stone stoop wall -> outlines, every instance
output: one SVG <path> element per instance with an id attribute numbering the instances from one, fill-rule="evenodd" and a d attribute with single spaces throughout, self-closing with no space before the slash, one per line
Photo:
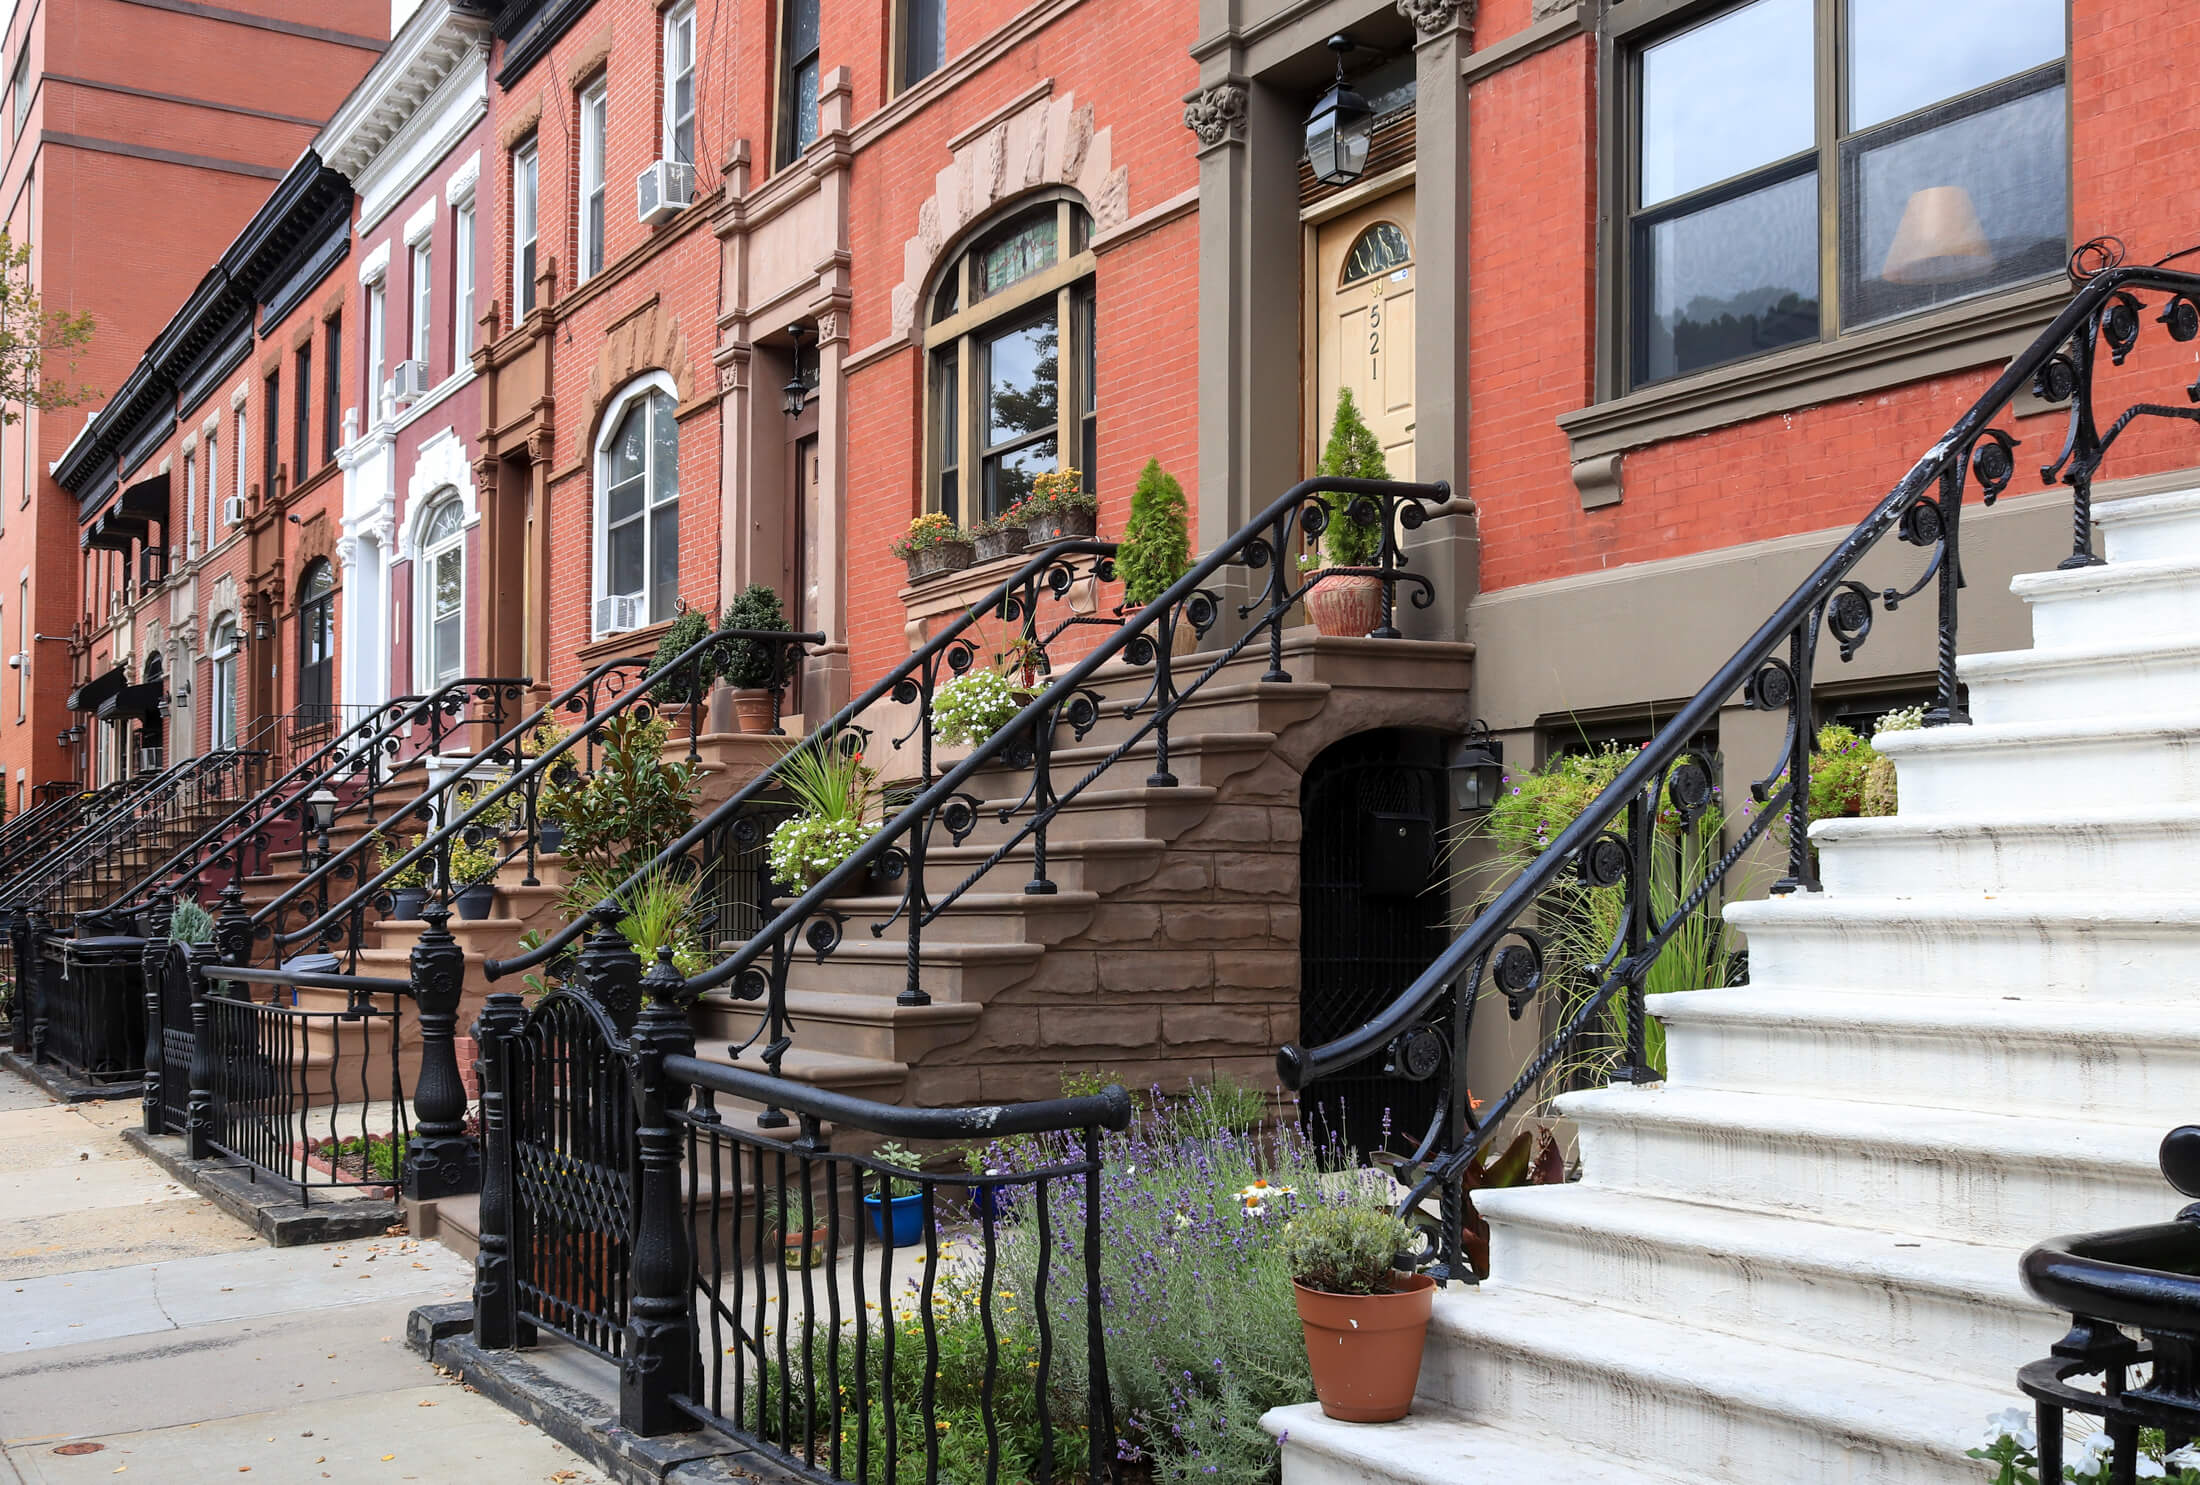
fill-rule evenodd
<path id="1" fill-rule="evenodd" d="M 1102 1071 L 1134 1090 L 1157 1085 L 1172 1092 L 1226 1074 L 1259 1086 L 1273 1086 L 1275 1049 L 1297 1033 L 1299 1006 L 1301 780 L 1323 750 L 1352 735 L 1395 726 L 1459 733 L 1467 724 L 1472 645 L 1316 639 L 1309 630 L 1291 633 L 1284 663 L 1296 681 L 1326 683 L 1333 689 L 1317 711 L 1282 728 L 1275 744 L 1225 779 L 1201 778 L 1220 792 L 1205 816 L 1166 844 L 1151 875 L 1103 895 L 1083 930 L 1048 946 L 1032 975 L 992 996 L 968 1038 L 934 1051 L 911 1068 L 905 1102 L 927 1106 L 1056 1096 L 1063 1072 Z M 1199 734 L 1179 730 L 1174 741 L 1188 743 Z"/>

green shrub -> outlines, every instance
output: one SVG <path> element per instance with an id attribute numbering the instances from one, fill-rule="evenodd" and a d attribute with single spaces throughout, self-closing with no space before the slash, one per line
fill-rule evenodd
<path id="1" fill-rule="evenodd" d="M 1129 517 L 1116 558 L 1116 570 L 1123 583 L 1125 606 L 1137 608 L 1153 602 L 1190 567 L 1187 500 L 1179 481 L 1164 471 L 1156 459 L 1149 459 L 1133 492 Z"/>
<path id="2" fill-rule="evenodd" d="M 665 704 L 682 705 L 701 699 L 717 675 L 718 647 L 713 647 L 657 682 L 650 694 Z M 675 617 L 661 639 L 650 665 L 652 673 L 669 665 L 712 633 L 709 617 L 705 611 L 688 607 L 683 599 Z"/>
<path id="3" fill-rule="evenodd" d="M 689 760 L 666 761 L 662 753 L 671 728 L 662 718 L 644 718 L 631 709 L 605 719 L 599 733 L 600 747 L 592 773 L 552 779 L 541 788 L 537 812 L 563 826 L 562 858 L 580 881 L 622 881 L 649 863 L 690 827 L 699 774 Z M 567 915 L 576 916 L 600 899 L 568 892 Z"/>
<path id="4" fill-rule="evenodd" d="M 168 936 L 172 942 L 188 944 L 203 944 L 212 942 L 214 934 L 214 921 L 212 915 L 195 900 L 185 898 L 176 902 L 170 920 Z"/>
<path id="5" fill-rule="evenodd" d="M 728 683 L 738 689 L 762 689 L 782 679 L 784 647 L 753 640 L 731 640 L 722 647 L 721 671 Z M 726 607 L 719 628 L 785 632 L 791 629 L 775 589 L 760 583 L 748 586 Z"/>
<path id="6" fill-rule="evenodd" d="M 942 684 L 935 696 L 933 706 L 934 736 L 941 742 L 979 744 L 1012 721 L 1022 708 L 1007 677 L 994 670 L 979 668 Z"/>
<path id="7" fill-rule="evenodd" d="M 1320 475 L 1339 478 L 1390 479 L 1390 474 L 1380 444 L 1360 415 L 1350 389 L 1341 389 L 1329 437 L 1316 470 Z M 1355 516 L 1355 497 L 1328 493 L 1322 496 L 1329 523 L 1318 540 L 1324 566 L 1355 567 L 1369 565 L 1378 553 L 1382 533 L 1379 519 L 1360 519 Z"/>
<path id="8" fill-rule="evenodd" d="M 1359 1295 L 1390 1292 L 1398 1257 L 1413 1246 L 1408 1224 L 1390 1212 L 1370 1207 L 1314 1206 L 1290 1219 L 1283 1238 L 1284 1260 L 1295 1280 L 1308 1288 L 1334 1294 Z"/>

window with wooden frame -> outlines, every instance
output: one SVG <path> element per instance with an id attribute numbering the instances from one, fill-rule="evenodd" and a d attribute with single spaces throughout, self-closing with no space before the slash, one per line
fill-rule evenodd
<path id="1" fill-rule="evenodd" d="M 899 0 L 895 38 L 898 88 L 906 89 L 938 70 L 946 60 L 946 20 L 947 0 Z"/>
<path id="2" fill-rule="evenodd" d="M 1679 0 L 1652 0 L 1616 23 L 1625 90 L 1616 121 L 1626 138 L 1609 155 L 1623 172 L 1617 278 L 1629 384 L 1641 386 L 1861 328 L 1979 294 L 2049 278 L 2063 270 L 2069 234 L 2065 8 L 2059 0 L 1950 0 L 1923 7 L 1906 0 L 1761 0 L 1715 8 Z"/>
<path id="3" fill-rule="evenodd" d="M 674 618 L 679 602 L 679 432 L 676 420 L 677 390 L 669 375 L 657 370 L 631 383 L 613 398 L 604 416 L 595 449 L 594 634 L 603 635 Z"/>
<path id="4" fill-rule="evenodd" d="M 691 0 L 668 9 L 664 16 L 661 72 L 663 87 L 661 157 L 674 163 L 692 166 L 695 161 L 696 90 L 695 7 Z M 813 33 L 815 28 L 815 3 L 811 3 Z"/>
<path id="5" fill-rule="evenodd" d="M 452 326 L 453 371 L 462 370 L 469 361 L 475 334 L 475 281 L 476 221 L 473 199 L 469 197 L 456 206 L 453 221 L 454 262 L 454 314 Z"/>
<path id="6" fill-rule="evenodd" d="M 333 571 L 328 559 L 322 558 L 310 562 L 301 580 L 298 607 L 298 724 L 303 727 L 323 725 L 332 720 L 334 697 L 335 628 L 333 619 L 335 585 Z"/>
<path id="7" fill-rule="evenodd" d="M 775 156 L 778 169 L 798 159 L 817 138 L 819 126 L 820 38 L 819 0 L 783 0 L 780 54 L 778 144 Z"/>
<path id="8" fill-rule="evenodd" d="M 513 324 L 530 314 L 535 306 L 535 279 L 537 250 L 538 160 L 536 141 L 531 137 L 513 151 L 511 181 L 511 219 L 513 226 L 512 284 Z"/>
<path id="9" fill-rule="evenodd" d="M 294 355 L 293 481 L 302 481 L 310 467 L 311 401 L 312 344 L 310 336 L 296 347 Z"/>
<path id="10" fill-rule="evenodd" d="M 261 488 L 265 498 L 273 499 L 276 486 L 276 477 L 280 464 L 280 376 L 278 368 L 267 373 L 263 381 L 262 478 Z"/>
<path id="11" fill-rule="evenodd" d="M 606 230 L 606 181 L 605 177 L 608 95 L 606 78 L 600 76 L 582 91 L 579 98 L 579 191 L 577 281 L 585 283 L 603 270 Z"/>
<path id="12" fill-rule="evenodd" d="M 924 345 L 927 359 L 927 505 L 965 523 L 996 516 L 1030 493 L 1035 476 L 1068 465 L 1085 472 L 1085 489 L 1092 490 L 1097 430 L 1094 276 L 1090 215 L 1079 201 L 1060 194 L 1023 207 L 982 231 L 940 272 L 932 290 Z"/>
<path id="13" fill-rule="evenodd" d="M 342 441 L 341 372 L 342 338 L 340 316 L 331 315 L 325 322 L 323 414 L 323 462 L 335 460 Z"/>

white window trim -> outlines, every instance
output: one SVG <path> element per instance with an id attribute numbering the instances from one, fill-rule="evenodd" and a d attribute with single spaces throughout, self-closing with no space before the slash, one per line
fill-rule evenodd
<path id="1" fill-rule="evenodd" d="M 512 151 L 511 189 L 509 206 L 513 217 L 511 303 L 512 311 L 507 322 L 514 326 L 524 317 L 518 307 L 527 300 L 523 245 L 532 241 L 536 248 L 536 271 L 540 270 L 541 195 L 539 143 L 531 138 Z M 518 231 L 520 163 L 525 160 L 533 183 L 528 214 L 528 235 L 523 238 Z"/>
<path id="2" fill-rule="evenodd" d="M 591 496 L 592 566 L 590 614 L 592 637 L 600 637 L 609 632 L 596 627 L 598 600 L 608 595 L 608 575 L 604 465 L 612 441 L 632 404 L 654 393 L 663 393 L 672 403 L 671 415 L 677 420 L 679 393 L 670 374 L 656 369 L 626 384 L 606 405 L 593 446 L 591 464 Z M 644 468 L 644 603 L 654 555 L 649 546 L 649 495 L 654 471 Z M 654 456 L 654 439 L 645 444 L 645 458 Z M 682 497 L 675 469 L 675 507 Z"/>
<path id="3" fill-rule="evenodd" d="M 576 282 L 586 282 L 602 270 L 602 264 L 608 261 L 607 241 L 597 243 L 598 265 L 592 269 L 589 265 L 587 204 L 591 193 L 602 192 L 606 202 L 600 229 L 608 240 L 609 198 L 606 172 L 609 128 L 607 78 L 600 76 L 580 94 L 579 129 L 579 189 L 576 199 Z M 591 105 L 600 109 L 600 122 L 591 128 Z"/>
<path id="4" fill-rule="evenodd" d="M 414 523 L 415 531 L 424 531 L 433 512 L 446 505 L 457 507 L 461 519 L 453 535 L 431 547 L 417 552 L 413 561 L 413 665 L 416 692 L 427 694 L 443 683 L 433 673 L 433 571 L 435 559 L 446 550 L 456 549 L 460 558 L 459 640 L 459 667 L 454 679 L 465 674 L 469 574 L 466 565 L 467 536 L 473 525 L 460 492 L 447 486 L 421 504 L 422 516 Z"/>
<path id="5" fill-rule="evenodd" d="M 427 363 L 432 349 L 432 328 L 434 257 L 432 241 L 423 240 L 409 244 L 408 279 L 409 297 L 408 358 Z"/>
<path id="6" fill-rule="evenodd" d="M 699 121 L 699 100 L 695 95 L 698 66 L 694 0 L 683 0 L 665 11 L 661 34 L 660 73 L 662 92 L 659 158 L 669 161 L 675 157 L 674 139 L 672 45 L 677 27 L 684 23 L 688 31 L 688 63 L 686 71 L 690 88 L 690 121 L 692 129 Z M 700 152 L 699 138 L 694 147 Z"/>
<path id="7" fill-rule="evenodd" d="M 446 182 L 444 192 L 447 203 L 454 208 L 462 208 L 472 204 L 477 191 L 481 167 L 481 152 L 477 149 L 456 167 Z"/>
<path id="8" fill-rule="evenodd" d="M 216 749 L 235 745 L 238 658 L 242 653 L 241 632 L 235 612 L 225 610 L 215 616 L 208 629 L 208 656 L 210 668 L 208 686 L 209 748 Z M 223 679 L 225 661 L 228 693 L 225 704 Z M 225 620 L 230 630 L 225 640 L 221 635 Z M 225 726 L 229 736 L 224 737 Z"/>
<path id="9" fill-rule="evenodd" d="M 436 200 L 432 197 L 420 206 L 407 220 L 403 228 L 403 239 L 408 247 L 418 246 L 433 233 L 438 208 Z"/>
<path id="10" fill-rule="evenodd" d="M 386 281 L 391 257 L 391 242 L 386 238 L 363 258 L 359 270 L 359 280 L 362 285 L 372 285 Z"/>
<path id="11" fill-rule="evenodd" d="M 455 205 L 453 219 L 453 372 L 462 374 L 470 370 L 470 357 L 474 344 L 478 286 L 475 260 L 478 249 L 479 221 L 473 198 L 471 193 Z"/>

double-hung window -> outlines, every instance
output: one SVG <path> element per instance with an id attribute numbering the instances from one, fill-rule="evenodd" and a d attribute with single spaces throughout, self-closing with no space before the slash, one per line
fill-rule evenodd
<path id="1" fill-rule="evenodd" d="M 205 471 L 207 498 L 206 519 L 207 545 L 210 551 L 217 541 L 220 494 L 218 456 L 219 450 L 218 430 L 210 426 L 205 433 Z"/>
<path id="2" fill-rule="evenodd" d="M 901 0 L 901 25 L 899 38 L 901 54 L 901 86 L 906 88 L 928 76 L 944 64 L 946 53 L 946 0 Z"/>
<path id="3" fill-rule="evenodd" d="M 584 283 L 602 270 L 605 255 L 606 205 L 605 155 L 607 120 L 607 84 L 601 77 L 581 93 L 579 111 L 579 202 L 577 279 Z"/>
<path id="4" fill-rule="evenodd" d="M 693 166 L 695 155 L 695 8 L 691 0 L 667 10 L 664 22 L 662 70 L 663 84 L 663 158 L 678 164 Z"/>
<path id="5" fill-rule="evenodd" d="M 370 426 L 379 420 L 382 392 L 386 370 L 386 335 L 387 327 L 386 282 L 378 277 L 366 287 L 366 350 L 367 358 L 366 421 Z"/>
<path id="6" fill-rule="evenodd" d="M 608 633 L 673 618 L 679 599 L 679 432 L 675 416 L 675 396 L 669 378 L 657 372 L 626 389 L 610 408 L 596 450 L 596 633 Z"/>
<path id="7" fill-rule="evenodd" d="M 515 307 L 514 322 L 530 313 L 535 306 L 535 281 L 537 246 L 538 158 L 536 142 L 531 138 L 512 153 L 511 216 L 513 226 L 512 301 Z"/>
<path id="8" fill-rule="evenodd" d="M 245 507 L 250 487 L 248 461 L 249 436 L 248 412 L 245 400 L 239 399 L 234 408 L 233 464 L 235 471 L 235 494 L 240 510 Z"/>
<path id="9" fill-rule="evenodd" d="M 280 460 L 280 369 L 267 373 L 263 383 L 262 465 L 263 469 L 262 489 L 264 497 L 273 499 Z"/>
<path id="10" fill-rule="evenodd" d="M 417 570 L 415 643 L 417 684 L 427 692 L 457 679 L 463 668 L 463 639 L 465 596 L 465 553 L 463 509 L 455 494 L 441 497 L 423 521 Z"/>
<path id="11" fill-rule="evenodd" d="M 410 248 L 410 358 L 421 363 L 424 370 L 430 356 L 432 324 L 432 245 L 429 239 L 424 238 Z"/>
<path id="12" fill-rule="evenodd" d="M 819 126 L 820 32 L 819 0 L 783 0 L 777 164 L 781 168 L 793 162 L 816 141 Z"/>
<path id="13" fill-rule="evenodd" d="M 475 209 L 470 198 L 459 205 L 454 214 L 453 250 L 454 254 L 454 318 L 452 331 L 454 370 L 462 368 L 469 358 L 473 346 L 475 310 Z"/>
<path id="14" fill-rule="evenodd" d="M 197 473 L 197 452 L 195 448 L 187 448 L 183 454 L 183 476 L 186 525 L 185 561 L 195 558 L 199 551 L 199 527 L 197 515 L 198 486 Z"/>
<path id="15" fill-rule="evenodd" d="M 323 411 L 323 462 L 335 459 L 342 442 L 341 373 L 342 341 L 340 317 L 332 316 L 325 323 Z"/>
<path id="16" fill-rule="evenodd" d="M 1970 296 L 2050 277 L 2063 268 L 2068 234 L 2065 5 L 2052 0 L 1750 0 L 1667 29 L 1626 36 L 1626 128 L 1622 300 L 1626 306 L 1629 381 L 1640 386 L 1889 320 Z"/>
<path id="17" fill-rule="evenodd" d="M 311 387 L 312 347 L 310 338 L 298 345 L 294 355 L 293 482 L 302 482 L 310 467 L 310 438 L 312 426 L 310 393 Z"/>

